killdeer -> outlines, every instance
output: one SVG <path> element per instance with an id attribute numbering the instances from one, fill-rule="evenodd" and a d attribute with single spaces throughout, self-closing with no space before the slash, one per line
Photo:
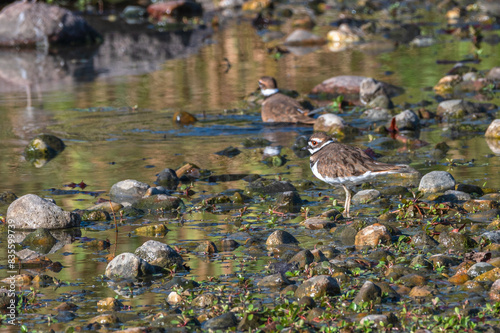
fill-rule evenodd
<path id="1" fill-rule="evenodd" d="M 346 195 L 344 210 L 346 217 L 349 217 L 349 213 L 352 194 L 349 187 L 363 182 L 383 174 L 416 172 L 415 170 L 406 165 L 395 165 L 378 162 L 374 160 L 359 148 L 339 143 L 324 133 L 315 133 L 309 139 L 307 148 L 311 154 L 310 159 L 310 166 L 313 173 L 317 178 L 331 185 L 341 185 L 345 191 Z"/>
<path id="2" fill-rule="evenodd" d="M 263 122 L 301 123 L 304 124 L 314 124 L 315 119 L 307 116 L 307 110 L 302 107 L 296 100 L 279 92 L 276 81 L 273 77 L 265 76 L 260 78 L 258 83 L 262 93 L 265 97 L 264 101 L 262 104 L 261 114 Z"/>

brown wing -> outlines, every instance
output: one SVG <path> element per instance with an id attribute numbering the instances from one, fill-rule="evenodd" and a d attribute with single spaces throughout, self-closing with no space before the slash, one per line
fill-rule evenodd
<path id="1" fill-rule="evenodd" d="M 374 160 L 365 153 L 359 148 L 334 142 L 330 144 L 332 150 L 322 150 L 318 152 L 317 161 L 318 159 L 318 170 L 327 177 L 332 178 L 345 177 L 360 176 L 369 171 L 373 173 L 380 173 L 397 172 L 400 170 L 404 173 L 407 166 L 399 165 L 395 165 L 378 162 Z"/>
<path id="2" fill-rule="evenodd" d="M 262 105 L 262 118 L 264 122 L 286 122 L 295 123 L 314 124 L 315 120 L 303 114 L 298 110 L 306 110 L 297 101 L 290 97 L 279 93 L 277 93 L 264 101 Z"/>

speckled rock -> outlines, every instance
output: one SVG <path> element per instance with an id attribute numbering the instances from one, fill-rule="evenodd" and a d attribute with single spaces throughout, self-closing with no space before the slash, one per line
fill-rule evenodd
<path id="1" fill-rule="evenodd" d="M 362 190 L 353 195 L 352 200 L 352 204 L 356 205 L 361 204 L 369 203 L 377 198 L 381 195 L 379 191 L 375 189 L 369 189 L 365 190 Z"/>
<path id="2" fill-rule="evenodd" d="M 498 202 L 493 200 L 476 199 L 474 200 L 468 200 L 467 202 L 463 203 L 463 208 L 467 211 L 469 212 L 486 211 L 499 208 L 499 206 Z"/>
<path id="3" fill-rule="evenodd" d="M 146 261 L 131 253 L 122 253 L 114 258 L 111 262 L 109 262 L 106 268 L 105 275 L 109 278 L 113 279 L 116 278 L 127 279 L 136 278 L 148 275 L 155 273 L 155 268 Z"/>
<path id="4" fill-rule="evenodd" d="M 6 218 L 9 222 L 9 225 L 13 226 L 16 229 L 36 229 L 40 228 L 51 229 L 58 229 L 76 227 L 80 225 L 81 218 L 78 214 L 64 211 L 53 202 L 42 198 L 33 194 L 27 194 L 17 199 L 9 205 Z"/>
<path id="5" fill-rule="evenodd" d="M 357 249 L 361 249 L 367 246 L 371 247 L 375 247 L 381 244 L 389 244 L 391 241 L 391 236 L 388 230 L 385 226 L 378 223 L 374 224 L 360 230 L 356 235 L 355 240 L 355 245 Z"/>
<path id="6" fill-rule="evenodd" d="M 416 131 L 420 129 L 420 120 L 418 116 L 411 110 L 406 110 L 402 112 L 395 116 L 396 124 L 397 128 L 400 130 L 405 131 L 403 130 L 412 131 Z"/>
<path id="7" fill-rule="evenodd" d="M 451 190 L 455 188 L 455 180 L 451 174 L 445 171 L 433 171 L 424 175 L 420 181 L 419 187 L 419 191 L 428 193 L 432 193 L 443 192 L 447 190 Z"/>
<path id="8" fill-rule="evenodd" d="M 309 218 L 301 223 L 302 224 L 308 229 L 314 230 L 321 229 L 330 229 L 336 225 L 336 223 L 331 220 L 327 218 L 317 217 L 311 217 L 313 218 Z"/>
<path id="9" fill-rule="evenodd" d="M 334 296 L 340 294 L 340 288 L 337 280 L 329 276 L 325 275 L 319 275 L 311 278 L 305 281 L 299 286 L 295 292 L 295 297 L 300 298 L 305 296 L 309 296 L 315 298 L 320 297 L 325 295 Z"/>
<path id="10" fill-rule="evenodd" d="M 475 264 L 467 270 L 467 274 L 470 278 L 474 278 L 486 272 L 495 268 L 495 266 L 485 262 L 480 262 Z"/>
<path id="11" fill-rule="evenodd" d="M 149 240 L 136 249 L 135 255 L 153 265 L 163 267 L 171 267 L 175 265 L 179 268 L 181 267 L 184 261 L 182 257 L 173 249 L 168 245 L 158 241 L 153 240 Z"/>
<path id="12" fill-rule="evenodd" d="M 138 235 L 146 236 L 161 237 L 167 234 L 169 230 L 168 229 L 165 224 L 154 224 L 152 225 L 146 225 L 135 229 L 134 232 Z"/>
<path id="13" fill-rule="evenodd" d="M 299 213 L 302 205 L 302 201 L 298 192 L 294 191 L 285 191 L 287 192 L 280 193 L 276 199 L 276 203 L 275 210 L 280 212 L 287 213 Z"/>
<path id="14" fill-rule="evenodd" d="M 30 47 L 34 48 L 40 44 L 45 43 L 53 45 L 84 45 L 97 44 L 103 39 L 83 18 L 64 8 L 42 2 L 15 2 L 3 8 L 0 14 L 0 46 L 5 47 L 13 46 Z"/>
<path id="15" fill-rule="evenodd" d="M 286 244 L 297 244 L 299 243 L 297 239 L 292 235 L 289 233 L 285 231 L 280 230 L 276 230 L 267 238 L 266 243 L 267 246 L 274 246 Z"/>
<path id="16" fill-rule="evenodd" d="M 500 268 L 496 267 L 483 273 L 480 275 L 474 278 L 475 281 L 480 282 L 493 282 L 499 279 L 500 279 Z"/>
<path id="17" fill-rule="evenodd" d="M 135 198 L 137 199 L 142 197 L 150 186 L 148 184 L 137 181 L 138 180 L 127 179 L 114 184 L 110 190 L 110 197 L 115 198 Z M 119 201 L 121 200 L 116 200 Z"/>
<path id="18" fill-rule="evenodd" d="M 491 300 L 495 302 L 499 302 L 500 300 L 500 279 L 497 279 L 492 285 L 489 292 L 489 296 Z"/>
<path id="19" fill-rule="evenodd" d="M 464 251 L 471 248 L 474 248 L 477 244 L 473 239 L 466 235 L 461 233 L 455 232 L 441 232 L 438 239 L 439 243 L 448 249 L 451 249 L 455 251 Z"/>
<path id="20" fill-rule="evenodd" d="M 204 308 L 211 307 L 215 304 L 215 302 L 219 301 L 219 297 L 212 293 L 204 292 L 204 293 L 198 296 L 193 300 L 192 305 L 196 307 Z"/>
<path id="21" fill-rule="evenodd" d="M 262 287 L 269 287 L 274 288 L 286 286 L 292 284 L 292 283 L 284 274 L 280 273 L 270 275 L 266 276 L 260 280 L 257 284 L 257 286 Z"/>

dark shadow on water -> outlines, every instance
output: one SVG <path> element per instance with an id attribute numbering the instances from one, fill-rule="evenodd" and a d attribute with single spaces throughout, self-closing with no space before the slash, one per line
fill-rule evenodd
<path id="1" fill-rule="evenodd" d="M 191 29 L 161 32 L 154 30 L 146 23 L 134 25 L 130 25 L 121 20 L 114 22 L 107 21 L 100 17 L 90 17 L 88 22 L 103 35 L 104 41 L 100 46 L 90 47 L 44 48 L 28 50 L 0 49 L 0 93 L 26 92 L 29 108 L 33 99 L 42 100 L 42 92 L 74 85 L 80 82 L 87 82 L 102 78 L 149 73 L 159 69 L 167 60 L 187 56 L 197 52 L 212 33 L 211 29 L 202 26 L 198 26 Z"/>

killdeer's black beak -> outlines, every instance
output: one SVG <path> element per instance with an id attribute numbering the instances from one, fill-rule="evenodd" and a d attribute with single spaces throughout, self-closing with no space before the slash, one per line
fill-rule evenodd
<path id="1" fill-rule="evenodd" d="M 308 146 L 305 146 L 300 149 L 302 151 L 308 151 Z"/>

